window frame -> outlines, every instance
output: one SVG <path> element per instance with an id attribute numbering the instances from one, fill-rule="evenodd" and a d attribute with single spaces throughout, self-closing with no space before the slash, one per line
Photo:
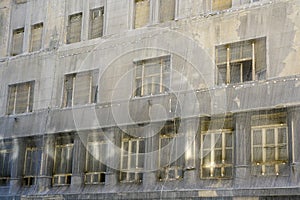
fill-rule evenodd
<path id="1" fill-rule="evenodd" d="M 30 151 L 32 155 L 33 152 L 38 153 L 40 154 L 38 160 L 41 160 L 42 158 L 42 153 L 43 155 L 42 148 L 40 147 L 33 146 L 31 147 L 26 147 L 25 153 L 25 157 L 23 173 L 23 185 L 28 186 L 35 185 L 37 180 L 36 178 L 37 178 L 39 174 L 37 171 L 37 174 L 34 174 L 34 170 L 33 172 L 31 172 L 32 168 L 31 167 L 33 163 L 34 159 L 35 158 L 30 157 L 31 159 L 29 160 L 27 156 L 28 156 L 28 151 Z M 27 171 L 27 167 L 28 159 L 30 162 L 30 172 L 28 175 Z M 40 169 L 41 166 L 40 165 L 38 166 L 34 166 L 38 169 Z"/>
<path id="2" fill-rule="evenodd" d="M 178 1 L 176 0 L 172 0 L 174 1 L 174 5 L 173 16 L 171 18 L 163 19 L 162 18 L 163 15 L 162 14 L 163 9 L 161 3 L 161 2 L 165 0 L 159 0 L 159 21 L 160 23 L 164 23 L 168 21 L 171 21 L 176 19 L 176 12 Z"/>
<path id="3" fill-rule="evenodd" d="M 37 23 L 31 26 L 31 32 L 30 41 L 30 45 L 29 52 L 34 52 L 38 51 L 42 49 L 43 41 L 43 36 L 44 26 L 43 22 L 39 22 L 41 23 Z M 41 29 L 41 33 L 39 43 L 39 48 L 37 49 L 33 49 L 33 42 L 34 44 L 33 35 L 34 37 L 33 33 L 35 29 L 36 30 L 37 29 Z"/>
<path id="4" fill-rule="evenodd" d="M 2 163 L 4 165 L 0 167 L 2 168 L 0 169 L 1 173 L 6 174 L 3 171 L 3 170 L 8 169 L 9 171 L 9 176 L 0 176 L 0 187 L 3 186 L 7 186 L 9 183 L 10 178 L 11 180 L 11 163 L 12 165 L 11 157 L 12 155 L 11 154 L 13 153 L 12 149 L 8 148 L 2 148 L 4 149 L 0 149 L 0 154 L 4 154 L 8 154 L 8 160 L 10 161 L 6 162 L 5 163 L 5 159 Z M 2 155 L 1 156 L 2 159 Z"/>
<path id="5" fill-rule="evenodd" d="M 151 7 L 152 1 L 150 0 L 133 0 L 133 18 L 132 22 L 133 21 L 132 25 L 133 29 L 137 29 L 142 28 L 148 26 L 151 22 L 151 9 L 152 5 Z M 149 1 L 149 8 L 148 19 L 146 23 L 140 26 L 137 26 L 136 22 L 137 20 L 137 15 L 136 17 L 137 11 L 137 2 L 141 2 L 142 1 Z"/>
<path id="6" fill-rule="evenodd" d="M 90 9 L 89 18 L 89 25 L 88 38 L 89 40 L 98 38 L 103 37 L 104 33 L 105 17 L 105 10 L 104 6 L 101 6 L 96 8 Z M 101 32 L 99 36 L 93 36 L 92 30 L 94 19 L 94 12 L 97 11 L 101 13 L 102 14 L 97 17 L 102 17 L 102 25 L 101 29 L 102 28 Z"/>
<path id="7" fill-rule="evenodd" d="M 25 32 L 25 27 L 19 27 L 21 28 L 14 29 L 12 32 L 12 34 L 11 49 L 10 54 L 11 56 L 15 56 L 19 55 L 23 53 L 23 48 Z M 22 37 L 20 42 L 20 46 L 17 50 L 15 45 L 16 45 L 17 36 L 22 33 L 21 37 Z"/>
<path id="8" fill-rule="evenodd" d="M 66 36 L 66 44 L 70 44 L 77 43 L 82 41 L 82 35 L 83 29 L 82 31 L 83 21 L 83 12 L 79 12 L 72 14 L 68 15 L 67 33 Z M 70 38 L 75 37 L 70 34 L 75 34 L 71 32 L 72 27 L 71 24 L 72 26 L 72 21 L 71 21 L 74 16 L 74 18 L 78 17 L 80 16 L 80 21 L 81 19 L 80 26 L 80 33 L 75 33 L 79 36 L 77 40 L 76 37 L 73 40 Z"/>

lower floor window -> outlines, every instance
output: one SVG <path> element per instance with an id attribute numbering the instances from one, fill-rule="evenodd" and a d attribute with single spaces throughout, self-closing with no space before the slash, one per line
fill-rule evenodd
<path id="1" fill-rule="evenodd" d="M 42 150 L 40 148 L 32 147 L 28 147 L 30 148 L 26 148 L 25 159 L 24 168 L 24 172 L 23 185 L 28 186 L 37 184 L 36 183 L 36 177 L 38 176 L 41 163 Z"/>
<path id="2" fill-rule="evenodd" d="M 6 185 L 10 182 L 9 181 L 11 174 L 11 160 L 10 156 L 11 152 L 8 150 L 0 150 L 0 186 L 2 185 Z"/>

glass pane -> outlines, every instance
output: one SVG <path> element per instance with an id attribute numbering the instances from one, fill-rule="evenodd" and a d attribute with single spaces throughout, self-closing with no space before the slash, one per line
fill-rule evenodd
<path id="1" fill-rule="evenodd" d="M 248 61 L 242 62 L 243 72 L 243 82 L 247 81 L 251 81 L 252 79 L 252 60 Z"/>
<path id="2" fill-rule="evenodd" d="M 205 134 L 207 135 L 203 135 L 203 139 L 202 146 L 203 144 L 203 149 L 210 149 L 211 147 L 211 134 Z"/>
<path id="3" fill-rule="evenodd" d="M 221 168 L 214 168 L 214 177 L 221 177 Z"/>
<path id="4" fill-rule="evenodd" d="M 267 129 L 266 132 L 266 144 L 275 144 L 274 129 Z"/>
<path id="5" fill-rule="evenodd" d="M 232 147 L 232 134 L 230 133 L 226 133 L 225 138 L 226 143 L 226 147 Z"/>
<path id="6" fill-rule="evenodd" d="M 283 161 L 287 161 L 288 159 L 288 157 L 286 145 L 283 146 L 278 149 L 279 153 L 278 151 L 279 156 L 279 160 Z"/>
<path id="7" fill-rule="evenodd" d="M 222 150 L 215 150 L 215 163 L 217 164 L 221 164 L 222 162 Z"/>
<path id="8" fill-rule="evenodd" d="M 240 83 L 241 81 L 241 64 L 239 63 L 235 63 L 237 64 L 231 64 L 230 67 L 230 83 Z"/>
<path id="9" fill-rule="evenodd" d="M 273 148 L 268 147 L 270 148 L 266 148 L 266 161 L 268 162 L 276 160 L 275 159 L 275 148 L 271 147 Z"/>
<path id="10" fill-rule="evenodd" d="M 284 128 L 278 128 L 278 144 L 286 143 L 287 142 L 286 135 L 286 130 L 288 129 Z"/>
<path id="11" fill-rule="evenodd" d="M 262 131 L 260 130 L 254 130 L 253 133 L 253 145 L 262 145 Z"/>
<path id="12" fill-rule="evenodd" d="M 232 154 L 232 150 L 230 149 L 226 149 L 225 152 L 225 162 L 228 164 L 232 164 L 233 163 Z"/>
<path id="13" fill-rule="evenodd" d="M 211 158 L 211 152 L 209 151 L 203 151 L 203 165 L 207 166 L 211 165 L 211 161 L 212 163 Z"/>
<path id="14" fill-rule="evenodd" d="M 122 169 L 128 169 L 128 156 L 123 156 L 123 158 L 122 162 L 123 160 L 122 165 Z"/>
<path id="15" fill-rule="evenodd" d="M 262 162 L 262 147 L 254 147 L 253 150 L 253 162 Z"/>
<path id="16" fill-rule="evenodd" d="M 210 168 L 202 168 L 202 176 L 205 177 L 210 177 Z"/>
<path id="17" fill-rule="evenodd" d="M 227 68 L 226 70 L 226 65 L 221 65 L 219 66 L 218 67 L 218 84 L 225 84 L 226 82 L 226 74 Z"/>
<path id="18" fill-rule="evenodd" d="M 221 134 L 217 133 L 219 134 L 214 134 L 215 138 L 214 137 L 215 141 L 215 144 L 213 144 L 214 146 L 214 148 L 222 148 L 222 134 Z"/>
<path id="19" fill-rule="evenodd" d="M 225 177 L 232 177 L 232 167 L 228 167 L 224 168 L 224 170 L 225 171 L 224 174 Z"/>

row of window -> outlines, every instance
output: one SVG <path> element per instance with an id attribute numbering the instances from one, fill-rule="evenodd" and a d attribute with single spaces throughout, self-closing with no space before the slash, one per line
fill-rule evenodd
<path id="1" fill-rule="evenodd" d="M 234 155 L 234 126 L 232 116 L 217 118 L 201 118 L 199 133 L 200 137 L 195 136 L 198 129 L 191 135 L 190 131 L 180 128 L 181 124 L 179 119 L 172 121 L 167 121 L 158 133 L 159 137 L 156 141 L 158 145 L 151 145 L 152 149 L 158 146 L 157 180 L 176 180 L 184 178 L 184 171 L 197 168 L 196 164 L 196 138 L 200 138 L 200 177 L 204 179 L 209 178 L 233 178 Z M 98 132 L 89 134 L 87 139 L 85 163 L 85 184 L 91 184 L 104 183 L 108 167 L 109 160 L 120 156 L 119 171 L 119 178 L 120 182 L 142 182 L 145 169 L 145 158 L 147 137 L 137 136 L 140 131 L 139 126 L 127 128 L 126 133 L 118 129 L 115 138 L 119 138 L 121 142 L 117 142 L 108 141 L 106 134 L 113 134 L 112 132 L 108 133 Z M 277 112 L 267 113 L 259 115 L 252 115 L 251 120 L 251 164 L 251 171 L 252 175 L 266 176 L 267 175 L 287 175 L 287 168 L 289 160 L 288 151 L 288 137 L 287 118 L 285 110 Z M 63 185 L 71 183 L 73 159 L 83 160 L 73 153 L 74 143 L 73 135 L 56 137 L 55 147 L 53 176 L 52 181 L 53 185 Z M 35 184 L 35 179 L 39 174 L 41 163 L 43 149 L 31 141 L 27 141 L 23 176 L 25 185 L 30 185 Z M 3 184 L 10 179 L 11 159 L 12 153 L 15 148 L 5 149 L 3 144 L 0 151 L 0 179 Z M 112 153 L 117 146 L 122 150 Z"/>

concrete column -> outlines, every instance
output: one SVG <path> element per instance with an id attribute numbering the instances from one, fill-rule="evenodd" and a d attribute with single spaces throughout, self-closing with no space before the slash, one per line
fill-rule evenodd
<path id="1" fill-rule="evenodd" d="M 13 139 L 12 144 L 13 142 L 12 149 L 12 154 L 11 158 L 12 162 L 11 169 L 10 190 L 10 194 L 16 194 L 22 185 L 22 180 L 24 165 L 25 154 L 26 146 L 26 141 L 22 138 L 19 139 Z"/>
<path id="2" fill-rule="evenodd" d="M 33 12 L 32 9 L 32 1 L 28 1 L 26 4 L 26 14 L 24 30 L 23 47 L 23 53 L 28 53 L 29 51 L 30 46 L 31 30 L 31 13 Z"/>
<path id="3" fill-rule="evenodd" d="M 75 135 L 74 137 L 73 156 L 72 173 L 71 186 L 72 188 L 76 188 L 82 186 L 84 183 L 84 172 L 85 164 L 86 150 L 83 141 L 81 141 L 81 137 L 78 136 L 80 135 Z"/>
<path id="4" fill-rule="evenodd" d="M 90 13 L 89 10 L 90 9 L 89 6 L 89 2 L 88 2 L 84 0 L 82 2 L 82 8 L 83 8 L 82 12 L 83 16 L 82 19 L 82 33 L 81 40 L 84 41 L 88 40 L 89 24 Z"/>
<path id="5" fill-rule="evenodd" d="M 121 136 L 118 129 L 116 127 L 114 130 L 114 128 L 110 130 L 106 132 L 105 131 L 105 135 L 108 141 L 107 140 L 109 147 L 109 152 L 106 153 L 108 154 L 108 159 L 106 160 L 107 164 L 107 170 L 105 178 L 105 186 L 108 187 L 113 187 L 118 183 L 119 177 L 118 169 L 120 168 L 120 157 L 121 153 L 120 148 L 120 140 Z"/>
<path id="6" fill-rule="evenodd" d="M 55 143 L 55 139 L 54 135 L 45 135 L 43 139 L 43 144 L 42 151 L 43 151 L 41 159 L 40 174 L 37 181 L 38 191 L 41 192 L 45 191 L 51 187 L 53 171 L 54 159 Z"/>
<path id="7" fill-rule="evenodd" d="M 248 113 L 237 113 L 239 114 L 235 114 L 234 118 L 235 124 L 235 134 L 233 140 L 234 140 L 233 145 L 234 143 L 234 158 L 235 162 L 233 166 L 234 166 L 234 171 L 233 175 L 235 187 L 245 186 L 245 184 L 249 178 L 251 174 L 251 119 L 251 115 Z"/>

